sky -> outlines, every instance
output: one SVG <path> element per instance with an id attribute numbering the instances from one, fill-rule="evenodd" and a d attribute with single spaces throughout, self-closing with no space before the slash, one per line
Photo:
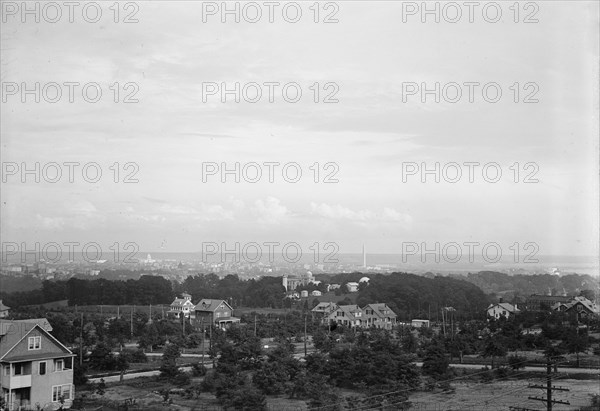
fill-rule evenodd
<path id="1" fill-rule="evenodd" d="M 501 2 L 501 21 L 489 23 L 477 8 L 470 23 L 464 7 L 461 21 L 449 24 L 451 9 L 436 23 L 430 15 L 424 24 L 403 2 L 358 1 L 319 3 L 318 24 L 310 2 L 299 2 L 303 14 L 297 24 L 286 21 L 280 7 L 268 22 L 268 8 L 258 1 L 264 15 L 254 24 L 252 9 L 235 22 L 232 15 L 207 14 L 222 2 L 145 1 L 121 3 L 117 24 L 111 2 L 102 3 L 102 17 L 96 24 L 86 21 L 78 8 L 70 24 L 65 7 L 60 21 L 49 23 L 55 14 L 51 9 L 36 22 L 27 14 L 25 24 L 3 0 L 1 133 L 2 186 L 1 229 L 2 242 L 32 243 L 97 242 L 106 250 L 113 243 L 135 242 L 144 251 L 199 252 L 203 243 L 296 242 L 307 248 L 313 243 L 336 242 L 341 253 L 360 252 L 363 244 L 374 253 L 400 253 L 405 243 L 499 243 L 506 254 L 512 244 L 536 243 L 540 255 L 598 255 L 598 2 L 538 1 L 536 9 L 520 9 L 518 24 L 508 2 Z M 234 95 L 206 94 L 215 86 L 236 84 L 257 83 L 263 93 L 259 102 L 234 102 Z M 485 100 L 479 85 L 469 103 L 467 83 L 496 84 L 503 93 L 496 104 Z M 422 102 L 421 84 L 433 89 L 435 83 L 460 85 L 462 99 L 451 103 L 457 87 L 447 87 L 437 103 L 432 93 Z M 21 89 L 57 82 L 63 95 L 53 104 L 56 88 L 43 89 L 39 103 Z M 82 84 L 97 82 L 103 93 L 95 104 L 83 99 Z M 281 88 L 294 82 L 303 94 L 297 103 L 285 101 Z M 431 170 L 437 164 L 449 173 L 436 184 L 433 174 L 421 176 L 422 165 Z M 223 167 L 232 169 L 240 163 L 240 182 L 220 173 Z M 448 162 L 460 164 L 463 177 L 451 183 L 456 167 L 443 168 Z M 259 163 L 263 175 L 257 183 L 251 182 L 256 169 L 247 163 Z M 38 162 L 40 183 L 33 181 L 36 173 L 21 175 L 22 168 L 34 169 Z M 71 103 L 65 82 L 79 82 Z M 268 82 L 278 82 L 272 103 L 268 98 Z M 65 162 L 77 162 L 72 183 Z M 278 163 L 270 183 L 266 163 Z M 466 163 L 478 163 L 470 183 Z M 62 178 L 53 184 L 56 169 L 52 163 L 61 165 Z M 503 171 L 500 180 L 493 183 L 497 164 Z M 251 101 L 257 88 L 248 87 L 246 97 Z M 291 182 L 298 168 L 303 172 L 298 182 Z M 103 172 L 98 182 L 93 182 L 97 168 Z M 123 23 L 128 14 L 138 22 Z M 523 23 L 527 15 L 539 22 Z M 484 97 L 494 100 L 494 88 Z M 293 20 L 294 9 L 284 16 Z"/>

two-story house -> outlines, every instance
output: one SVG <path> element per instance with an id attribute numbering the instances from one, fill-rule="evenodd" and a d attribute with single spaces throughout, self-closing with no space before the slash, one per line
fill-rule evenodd
<path id="1" fill-rule="evenodd" d="M 49 325 L 44 326 L 45 319 L 23 321 L 14 321 L 0 320 L 0 384 L 4 400 L 8 409 L 35 408 L 52 410 L 60 408 L 61 403 L 65 409 L 71 406 L 74 396 L 73 373 L 73 360 L 74 354 L 49 333 Z"/>
<path id="2" fill-rule="evenodd" d="M 186 293 L 182 293 L 182 298 L 176 298 L 171 304 L 168 313 L 175 316 L 176 318 L 180 318 L 183 316 L 187 318 L 194 315 L 194 305 L 192 302 L 192 296 Z"/>
<path id="3" fill-rule="evenodd" d="M 365 318 L 364 322 L 366 327 L 370 327 L 373 326 L 378 328 L 391 329 L 396 323 L 397 315 L 384 303 L 378 303 L 374 304 L 369 304 L 363 308 L 365 314 Z"/>
<path id="4" fill-rule="evenodd" d="M 574 297 L 572 301 L 566 305 L 565 310 L 564 310 L 567 314 L 571 314 L 576 316 L 577 320 L 581 320 L 585 318 L 591 318 L 598 315 L 599 311 L 595 303 L 591 301 L 584 297 L 578 296 L 580 297 Z"/>
<path id="5" fill-rule="evenodd" d="M 487 316 L 492 318 L 499 319 L 503 316 L 508 319 L 512 315 L 514 315 L 520 311 L 515 304 L 515 306 L 509 303 L 500 302 L 495 304 L 490 304 L 487 309 Z"/>
<path id="6" fill-rule="evenodd" d="M 322 320 L 328 316 L 332 312 L 338 308 L 338 304 L 331 302 L 320 302 L 311 310 L 312 318 L 318 318 Z"/>
<path id="7" fill-rule="evenodd" d="M 233 309 L 225 300 L 207 299 L 203 299 L 195 305 L 195 318 L 196 324 L 205 325 L 214 324 L 221 328 L 225 328 L 234 323 L 239 323 L 240 319 L 233 316 Z"/>
<path id="8" fill-rule="evenodd" d="M 361 308 L 357 305 L 342 305 L 337 307 L 334 311 L 332 311 L 324 317 L 324 322 L 331 323 L 331 322 L 339 324 L 353 328 L 362 326 L 363 312 Z"/>
<path id="9" fill-rule="evenodd" d="M 313 318 L 320 318 L 322 323 L 326 324 L 331 323 L 335 323 L 351 327 L 361 327 L 366 328 L 373 327 L 391 329 L 397 324 L 397 315 L 384 303 L 369 304 L 362 308 L 356 305 L 340 305 L 330 302 L 322 302 L 312 309 Z"/>

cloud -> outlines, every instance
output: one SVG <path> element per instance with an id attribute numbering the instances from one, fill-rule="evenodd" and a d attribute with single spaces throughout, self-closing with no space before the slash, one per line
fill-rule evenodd
<path id="1" fill-rule="evenodd" d="M 409 215 L 388 207 L 384 207 L 381 213 L 366 209 L 356 211 L 340 205 L 331 205 L 323 203 L 319 204 L 311 202 L 311 214 L 323 218 L 335 220 L 344 220 L 351 221 L 362 224 L 367 223 L 398 223 L 405 226 L 412 222 L 412 217 Z"/>
<path id="2" fill-rule="evenodd" d="M 252 210 L 258 217 L 258 222 L 269 224 L 279 224 L 290 215 L 289 210 L 285 206 L 281 205 L 279 199 L 272 197 L 267 197 L 265 201 L 259 199 L 254 202 L 254 206 Z"/>
<path id="3" fill-rule="evenodd" d="M 311 202 L 311 213 L 320 217 L 334 219 L 342 219 L 356 221 L 365 221 L 373 219 L 374 215 L 371 211 L 367 210 L 354 211 L 348 208 L 338 205 L 318 204 Z"/>
<path id="4" fill-rule="evenodd" d="M 60 217 L 44 217 L 37 213 L 36 218 L 40 226 L 44 229 L 51 230 L 62 230 L 65 224 L 65 219 Z"/>

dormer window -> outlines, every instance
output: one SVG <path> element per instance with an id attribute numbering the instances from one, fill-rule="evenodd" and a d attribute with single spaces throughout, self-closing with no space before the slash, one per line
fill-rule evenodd
<path id="1" fill-rule="evenodd" d="M 36 336 L 34 337 L 29 337 L 28 340 L 28 350 L 37 350 L 41 349 L 41 336 Z"/>

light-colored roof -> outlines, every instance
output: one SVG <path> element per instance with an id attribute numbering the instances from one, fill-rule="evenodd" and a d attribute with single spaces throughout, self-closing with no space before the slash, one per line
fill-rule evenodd
<path id="1" fill-rule="evenodd" d="M 311 311 L 315 312 L 324 313 L 328 312 L 333 311 L 337 308 L 337 304 L 336 304 L 332 302 L 321 302 L 315 306 Z"/>
<path id="2" fill-rule="evenodd" d="M 496 304 L 491 304 L 488 308 L 488 310 L 498 306 L 503 309 L 510 313 L 519 312 L 520 310 L 516 307 L 509 303 L 498 303 Z"/>
<path id="3" fill-rule="evenodd" d="M 330 316 L 336 316 L 336 311 L 340 311 L 344 312 L 345 316 L 346 317 L 351 320 L 358 319 L 355 314 L 357 313 L 361 313 L 362 315 L 362 309 L 357 305 L 340 305 L 334 310 L 330 313 Z"/>
<path id="4" fill-rule="evenodd" d="M 193 303 L 189 300 L 188 299 L 176 298 L 171 304 L 171 306 L 180 306 L 184 305 L 188 303 L 191 305 L 193 305 Z"/>
<path id="5" fill-rule="evenodd" d="M 597 309 L 593 303 L 584 297 L 576 297 L 571 303 L 567 304 L 567 310 L 569 310 L 576 306 L 577 304 L 581 304 L 582 305 L 588 310 L 593 313 L 597 313 Z"/>
<path id="6" fill-rule="evenodd" d="M 374 314 L 381 318 L 385 318 L 388 317 L 392 318 L 398 316 L 384 303 L 375 303 L 373 304 L 368 304 L 368 305 L 364 307 L 364 309 L 369 308 L 371 308 L 374 312 Z M 388 314 L 384 314 L 385 309 L 386 310 L 390 312 Z"/>
<path id="7" fill-rule="evenodd" d="M 233 309 L 232 308 L 225 300 L 209 299 L 202 299 L 200 302 L 195 305 L 195 310 L 198 311 L 207 311 L 214 312 L 222 303 L 226 304 L 229 309 Z"/>
<path id="8" fill-rule="evenodd" d="M 20 323 L 37 324 L 41 326 L 44 330 L 48 332 L 52 332 L 53 330 L 52 326 L 46 318 L 37 318 L 33 319 L 15 320 L 15 322 Z"/>
<path id="9" fill-rule="evenodd" d="M 6 311 L 10 309 L 11 308 L 3 304 L 2 300 L 0 300 L 0 311 Z"/>

